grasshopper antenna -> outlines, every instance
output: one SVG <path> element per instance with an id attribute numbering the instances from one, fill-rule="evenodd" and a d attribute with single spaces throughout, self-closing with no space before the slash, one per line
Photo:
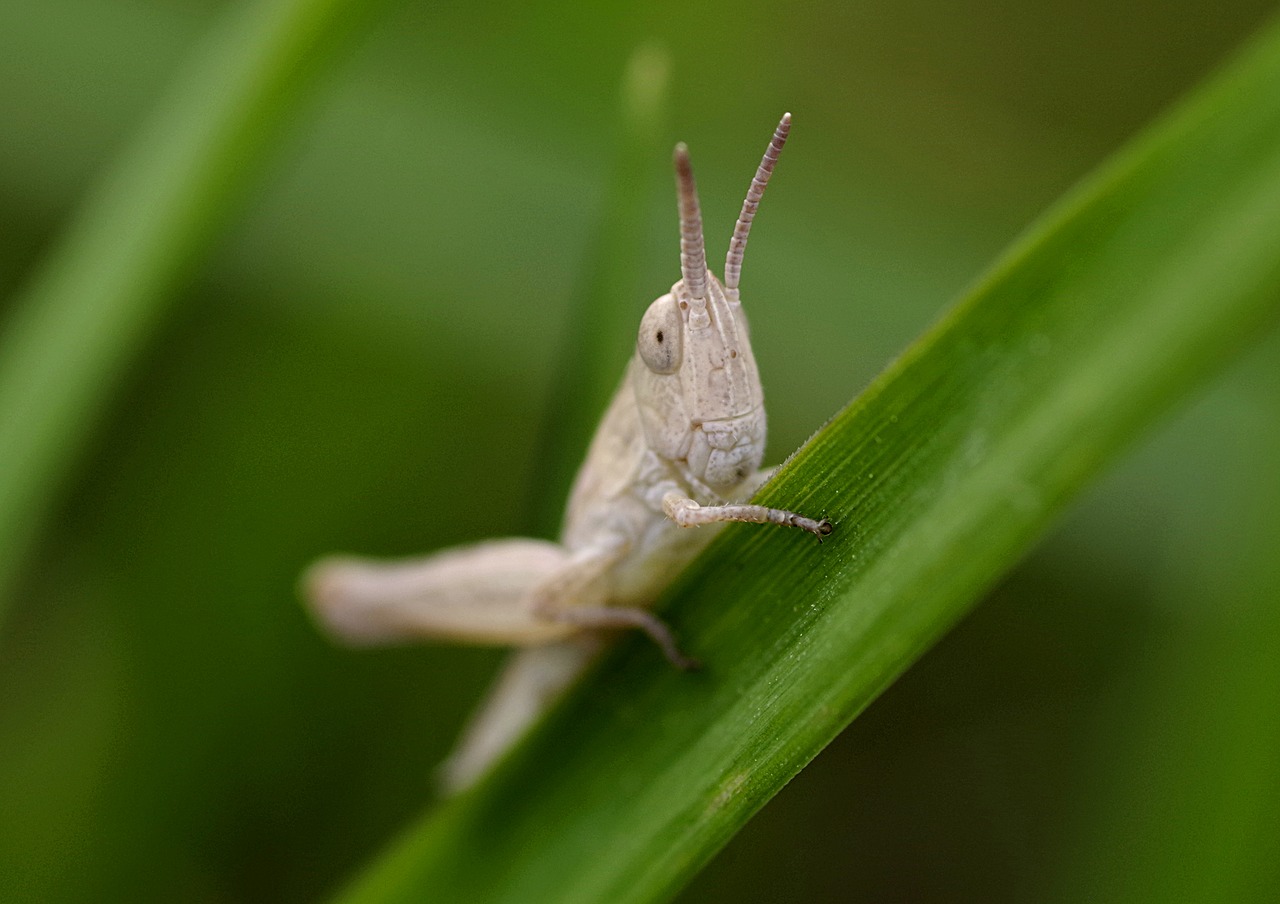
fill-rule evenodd
<path id="1" fill-rule="evenodd" d="M 741 267 L 751 225 L 766 187 L 789 133 L 791 124 L 791 113 L 783 114 L 749 188 L 743 207 L 735 226 L 726 260 L 724 285 L 728 299 L 738 301 Z"/>
<path id="2" fill-rule="evenodd" d="M 690 296 L 695 299 L 707 298 L 707 271 L 704 241 L 699 203 L 687 146 L 683 142 L 675 146 L 674 158 L 677 180 L 681 238 L 681 268 L 684 285 Z"/>

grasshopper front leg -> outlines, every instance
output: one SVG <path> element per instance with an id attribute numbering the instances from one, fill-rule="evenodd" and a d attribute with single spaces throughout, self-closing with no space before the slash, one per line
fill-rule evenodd
<path id="1" fill-rule="evenodd" d="M 688 527 L 734 521 L 753 523 L 769 523 L 799 528 L 815 535 L 819 540 L 832 532 L 832 524 L 826 519 L 815 519 L 790 511 L 751 504 L 736 503 L 704 506 L 679 491 L 668 491 L 662 498 L 663 511 L 677 526 Z"/>

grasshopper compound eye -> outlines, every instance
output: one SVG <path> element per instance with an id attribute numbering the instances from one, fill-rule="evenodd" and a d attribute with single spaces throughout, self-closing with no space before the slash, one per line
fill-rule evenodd
<path id="1" fill-rule="evenodd" d="M 683 331 L 682 319 L 674 297 L 668 294 L 654 301 L 643 316 L 637 338 L 637 351 L 647 368 L 657 374 L 671 374 L 679 368 L 682 360 Z"/>

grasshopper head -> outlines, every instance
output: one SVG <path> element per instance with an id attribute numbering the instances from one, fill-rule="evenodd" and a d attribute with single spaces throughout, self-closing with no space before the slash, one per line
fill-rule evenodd
<path id="1" fill-rule="evenodd" d="M 749 191 L 731 241 L 723 285 L 707 268 L 698 199 L 686 147 L 678 144 L 675 155 L 680 214 L 682 279 L 651 304 L 641 321 L 631 375 L 649 448 L 666 458 L 687 464 L 689 475 L 716 490 L 731 489 L 756 471 L 763 458 L 766 426 L 761 385 L 738 292 L 741 263 L 751 222 L 790 126 L 789 113 L 779 125 Z"/>

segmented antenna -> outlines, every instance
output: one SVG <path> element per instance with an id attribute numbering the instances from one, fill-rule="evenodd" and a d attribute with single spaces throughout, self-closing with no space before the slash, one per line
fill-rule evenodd
<path id="1" fill-rule="evenodd" d="M 675 146 L 674 158 L 677 180 L 681 238 L 681 267 L 684 286 L 692 298 L 706 298 L 707 292 L 705 246 L 698 198 L 687 147 L 683 142 Z"/>
<path id="2" fill-rule="evenodd" d="M 768 182 L 789 133 L 792 115 L 788 112 L 783 115 L 753 179 L 734 230 L 726 260 L 724 286 L 730 298 L 737 298 L 743 258 L 751 225 Z"/>

